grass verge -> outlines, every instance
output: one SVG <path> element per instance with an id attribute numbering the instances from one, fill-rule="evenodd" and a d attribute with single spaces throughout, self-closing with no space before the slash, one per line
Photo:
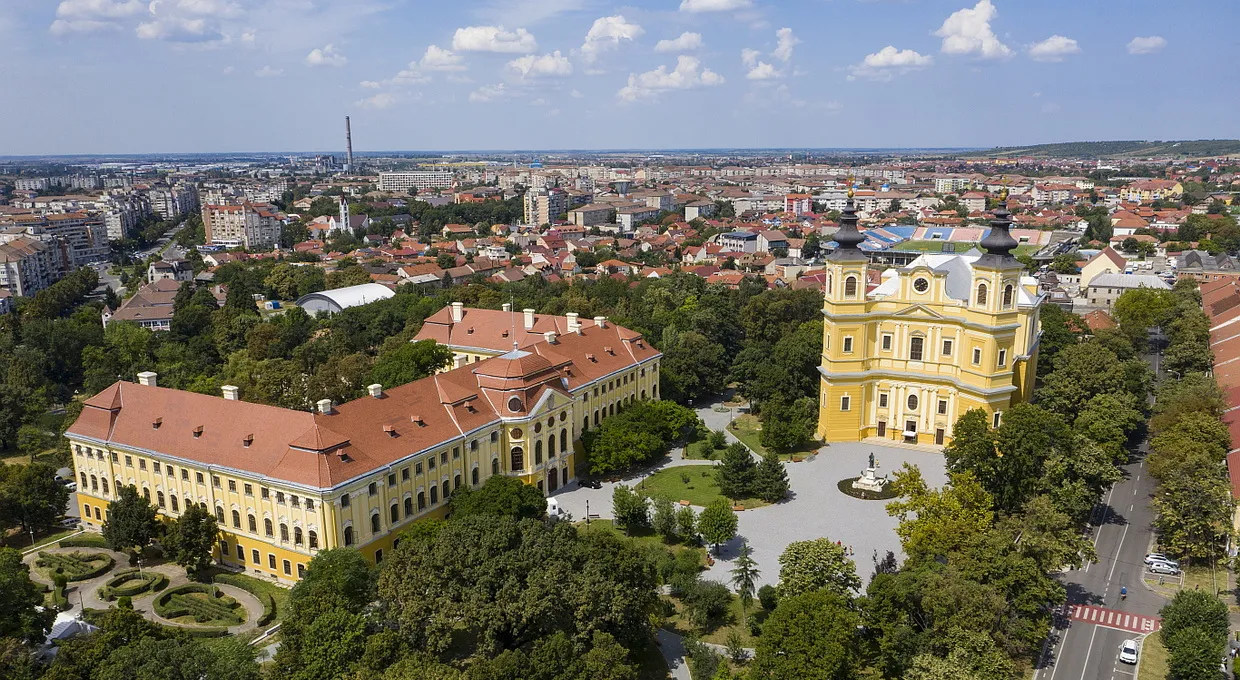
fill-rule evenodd
<path id="1" fill-rule="evenodd" d="M 719 620 L 714 622 L 705 630 L 699 630 L 684 617 L 682 605 L 677 599 L 665 596 L 675 606 L 675 613 L 668 620 L 664 627 L 683 636 L 696 633 L 701 641 L 722 645 L 726 644 L 728 636 L 735 630 L 740 634 L 744 647 L 751 648 L 756 647 L 757 639 L 753 637 L 745 620 L 746 616 L 756 614 L 760 620 L 765 620 L 766 613 L 755 598 L 744 614 L 742 612 L 740 598 L 733 594 L 728 612 Z"/>
<path id="2" fill-rule="evenodd" d="M 692 505 L 704 507 L 722 496 L 714 472 L 715 465 L 704 464 L 672 467 L 663 469 L 641 480 L 636 487 L 637 492 L 652 498 L 663 496 L 675 502 L 687 499 Z M 735 500 L 747 509 L 769 505 L 764 501 L 754 498 Z"/>
<path id="3" fill-rule="evenodd" d="M 1136 680 L 1164 680 L 1169 676 L 1168 654 L 1159 634 L 1156 633 L 1146 636 L 1140 648 L 1140 664 L 1139 673 Z"/>
<path id="4" fill-rule="evenodd" d="M 765 456 L 768 451 L 761 443 L 761 425 L 757 416 L 746 414 L 736 417 L 727 427 L 728 431 L 760 456 Z M 796 450 L 777 454 L 781 460 L 787 461 L 795 457 L 805 457 L 817 452 L 818 443 L 813 441 Z"/>

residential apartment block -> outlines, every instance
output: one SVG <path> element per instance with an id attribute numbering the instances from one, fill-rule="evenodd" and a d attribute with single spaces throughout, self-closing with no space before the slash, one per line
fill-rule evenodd
<path id="1" fill-rule="evenodd" d="M 449 170 L 421 170 L 417 171 L 383 172 L 379 173 L 378 190 L 388 192 L 408 192 L 412 190 L 424 190 L 437 188 L 450 187 L 454 181 L 454 173 Z"/>
<path id="2" fill-rule="evenodd" d="M 202 215 L 207 243 L 232 247 L 243 247 L 247 249 L 268 248 L 278 244 L 283 224 L 273 205 L 248 203 L 237 205 L 205 205 L 202 210 Z"/>
<path id="3" fill-rule="evenodd" d="M 4 289 L 16 296 L 29 296 L 49 286 L 59 278 L 49 245 L 33 238 L 21 236 L 0 243 L 0 289 Z"/>
<path id="4" fill-rule="evenodd" d="M 81 513 L 86 528 L 98 529 L 107 517 L 107 507 L 122 486 L 133 485 L 166 517 L 175 518 L 192 502 L 213 510 L 221 527 L 216 556 L 224 564 L 288 582 L 301 577 L 309 560 L 322 549 L 352 545 L 376 563 L 395 546 L 399 533 L 417 519 L 443 516 L 452 492 L 464 485 L 475 488 L 492 475 L 514 476 L 548 494 L 574 479 L 579 436 L 636 399 L 658 399 L 660 354 L 638 334 L 602 320 L 567 333 L 523 334 L 506 351 L 397 388 L 370 387 L 368 396 L 339 405 L 324 399 L 312 413 L 243 402 L 236 387 L 223 386 L 223 398 L 158 387 L 155 373 L 139 374 L 139 383 L 118 382 L 87 400 L 80 418 L 65 432 L 72 450 Z M 498 311 L 460 309 L 450 333 L 452 341 L 473 336 L 502 339 Z M 497 350 L 452 344 L 453 351 Z M 554 324 L 567 327 L 567 317 L 550 317 Z"/>
<path id="5" fill-rule="evenodd" d="M 564 218 L 568 211 L 568 195 L 564 190 L 556 188 L 548 189 L 528 189 L 524 195 L 524 220 L 526 224 L 535 225 L 551 224 Z"/>

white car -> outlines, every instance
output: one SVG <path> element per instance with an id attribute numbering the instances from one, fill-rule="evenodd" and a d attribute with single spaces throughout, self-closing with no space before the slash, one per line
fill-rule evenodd
<path id="1" fill-rule="evenodd" d="M 1181 572 L 1178 566 L 1165 562 L 1155 562 L 1148 565 L 1148 569 L 1152 573 L 1160 574 L 1177 575 Z"/>
<path id="2" fill-rule="evenodd" d="M 1150 565 L 1159 562 L 1171 565 L 1178 568 L 1178 561 L 1169 558 L 1165 555 L 1160 553 L 1150 553 L 1145 556 L 1144 560 L 1145 564 Z"/>
<path id="3" fill-rule="evenodd" d="M 1119 661 L 1126 664 L 1135 665 L 1138 659 L 1138 646 L 1135 640 L 1130 639 L 1123 642 L 1120 649 L 1119 656 Z"/>

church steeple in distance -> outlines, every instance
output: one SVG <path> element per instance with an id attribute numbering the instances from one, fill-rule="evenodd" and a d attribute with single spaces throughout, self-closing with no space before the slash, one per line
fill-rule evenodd
<path id="1" fill-rule="evenodd" d="M 852 182 L 850 177 L 846 203 L 840 218 L 840 228 L 832 238 L 838 244 L 836 249 L 828 256 L 828 260 L 862 260 L 867 259 L 857 246 L 865 241 L 865 236 L 859 232 L 857 226 L 858 220 L 856 212 Z"/>
<path id="2" fill-rule="evenodd" d="M 978 264 L 1012 264 L 1016 261 L 1011 252 L 1019 245 L 1016 239 L 1011 236 L 1009 229 L 1012 222 L 1007 206 L 1008 191 L 1006 186 L 999 192 L 999 204 L 993 213 L 993 217 L 990 221 L 990 232 L 979 242 L 986 252 Z"/>

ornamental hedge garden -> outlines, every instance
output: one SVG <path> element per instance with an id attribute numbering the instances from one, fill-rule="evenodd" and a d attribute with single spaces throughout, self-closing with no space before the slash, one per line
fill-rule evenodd
<path id="1" fill-rule="evenodd" d="M 154 604 L 155 612 L 162 618 L 173 621 L 182 617 L 192 617 L 195 623 L 222 626 L 240 625 L 245 619 L 245 610 L 235 599 L 221 593 L 211 585 L 191 583 L 176 587 L 166 591 L 155 599 Z"/>
<path id="2" fill-rule="evenodd" d="M 133 597 L 146 592 L 157 592 L 164 589 L 170 582 L 164 574 L 152 571 L 140 572 L 136 569 L 128 569 L 118 572 L 99 589 L 99 596 L 103 599 L 111 601 L 124 596 Z"/>
<path id="3" fill-rule="evenodd" d="M 85 553 L 79 552 L 67 553 L 55 553 L 39 552 L 36 562 L 36 567 L 44 568 L 53 580 L 58 575 L 63 575 L 67 581 L 78 581 L 87 580 L 102 575 L 114 566 L 114 558 L 102 553 Z"/>

